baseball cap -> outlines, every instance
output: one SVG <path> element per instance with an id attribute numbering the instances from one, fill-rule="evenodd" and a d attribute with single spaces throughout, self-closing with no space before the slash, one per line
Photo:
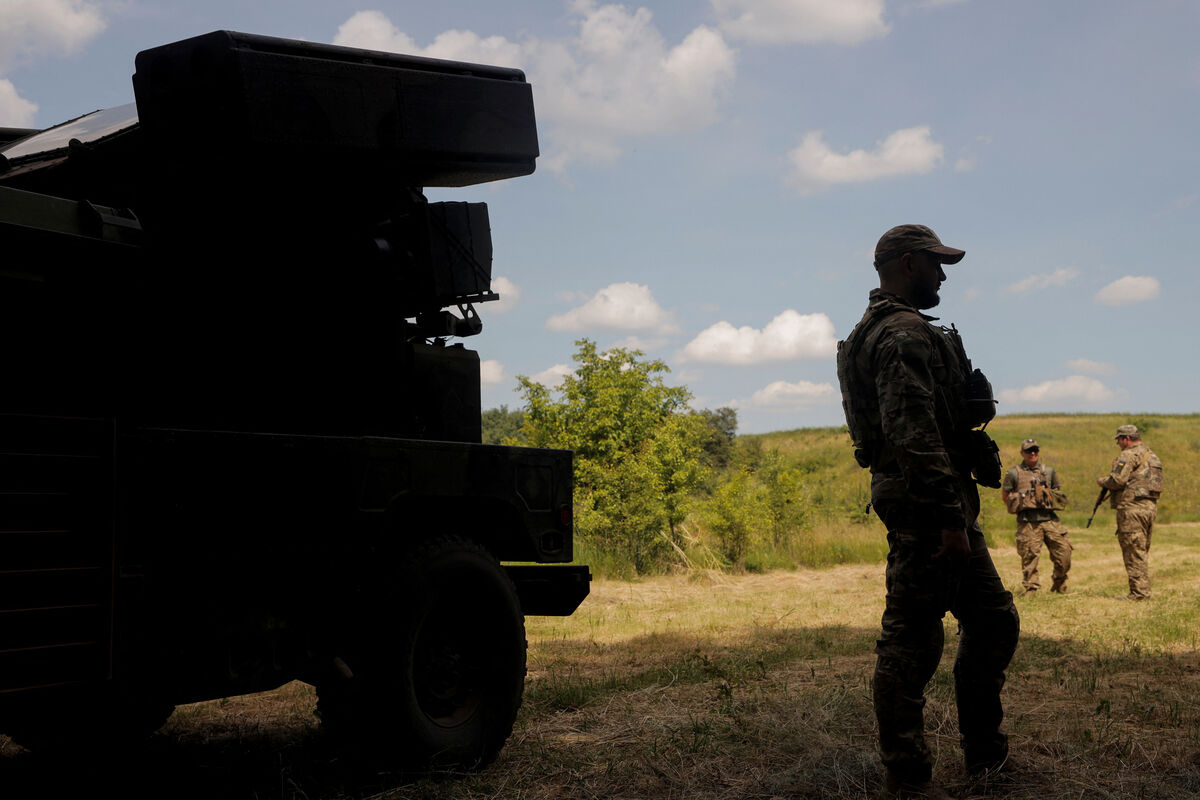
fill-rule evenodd
<path id="1" fill-rule="evenodd" d="M 1034 449 L 1040 449 L 1037 440 L 1030 438 L 1026 438 L 1021 445 L 1021 451 L 1024 452 Z"/>
<path id="2" fill-rule="evenodd" d="M 1118 427 L 1114 439 L 1115 439 L 1121 436 L 1138 437 L 1139 433 L 1137 427 L 1134 425 L 1131 424 L 1127 425 L 1122 425 Z"/>
<path id="3" fill-rule="evenodd" d="M 875 265 L 878 266 L 905 253 L 925 250 L 937 254 L 942 264 L 956 264 L 964 257 L 965 251 L 943 245 L 939 237 L 926 225 L 906 224 L 894 227 L 885 233 L 878 241 L 875 252 Z"/>

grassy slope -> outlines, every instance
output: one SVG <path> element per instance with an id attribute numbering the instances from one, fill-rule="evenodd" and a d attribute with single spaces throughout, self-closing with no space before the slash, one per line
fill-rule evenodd
<path id="1" fill-rule="evenodd" d="M 1019 443 L 1030 436 L 1040 441 L 1044 463 L 1056 467 L 1071 504 L 1061 516 L 1069 528 L 1082 528 L 1099 493 L 1094 478 L 1107 473 L 1118 450 L 1112 439 L 1117 426 L 1132 421 L 1145 429 L 1144 440 L 1163 460 L 1167 486 L 1159 507 L 1159 522 L 1200 521 L 1200 415 L 1097 415 L 1075 414 L 1071 415 L 1011 415 L 998 417 L 986 428 L 999 445 L 1006 469 L 1020 462 Z M 797 430 L 742 437 L 748 441 L 758 440 L 764 449 L 776 448 L 788 458 L 811 469 L 809 480 L 813 488 L 814 502 L 820 502 L 830 522 L 862 518 L 858 513 L 869 498 L 869 474 L 855 464 L 847 435 L 841 427 Z M 982 524 L 994 543 L 997 531 L 1016 526 L 999 501 L 999 491 L 981 488 Z M 1112 527 L 1112 512 L 1101 508 L 1093 525 Z"/>

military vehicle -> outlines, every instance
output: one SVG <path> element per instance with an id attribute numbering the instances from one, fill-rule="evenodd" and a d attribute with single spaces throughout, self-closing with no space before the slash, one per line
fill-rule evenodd
<path id="1" fill-rule="evenodd" d="M 425 187 L 457 187 L 530 174 L 538 152 L 531 88 L 520 71 L 220 31 L 141 52 L 135 57 L 134 104 L 98 111 L 42 131 L 0 129 L 0 316 L 4 385 L 0 397 L 0 730 L 31 749 L 121 742 L 157 729 L 176 705 L 266 690 L 296 679 L 316 686 L 320 722 L 333 734 L 384 748 L 414 766 L 478 767 L 493 759 L 510 733 L 523 693 L 526 658 L 524 615 L 570 615 L 589 591 L 590 571 L 572 562 L 572 460 L 567 451 L 481 445 L 479 356 L 453 340 L 481 332 L 477 305 L 491 300 L 491 235 L 484 203 L 428 202 Z"/>

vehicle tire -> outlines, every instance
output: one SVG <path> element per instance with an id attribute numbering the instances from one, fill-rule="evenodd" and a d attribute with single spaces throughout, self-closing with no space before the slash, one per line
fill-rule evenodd
<path id="1" fill-rule="evenodd" d="M 318 683 L 318 714 L 328 732 L 364 746 L 375 756 L 415 769 L 478 769 L 491 762 L 509 737 L 521 702 L 526 666 L 524 619 L 515 587 L 497 560 L 483 546 L 461 537 L 446 536 L 428 541 L 405 555 L 395 590 L 374 613 L 388 623 L 366 627 L 374 632 L 341 657 L 345 674 Z"/>

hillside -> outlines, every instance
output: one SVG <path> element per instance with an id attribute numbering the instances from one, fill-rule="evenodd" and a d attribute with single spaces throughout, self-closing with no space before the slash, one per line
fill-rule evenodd
<path id="1" fill-rule="evenodd" d="M 1177 415 L 1058 414 L 1052 415 L 1004 415 L 993 420 L 986 428 L 999 445 L 1005 469 L 1020 462 L 1019 443 L 1029 437 L 1039 440 L 1044 463 L 1056 467 L 1071 503 L 1061 515 L 1068 527 L 1083 527 L 1099 492 L 1094 478 L 1107 472 L 1118 449 L 1112 437 L 1118 424 L 1137 423 L 1145 441 L 1162 459 L 1168 488 L 1159 503 L 1159 522 L 1200 521 L 1200 414 Z M 845 428 L 819 428 L 739 436 L 742 446 L 767 450 L 777 449 L 785 459 L 805 472 L 808 500 L 828 522 L 864 521 L 862 512 L 869 498 L 869 474 L 855 464 Z M 1000 502 L 1000 491 L 981 488 L 982 523 L 990 538 L 998 526 L 1006 530 L 1014 524 Z M 1112 527 L 1112 511 L 1102 506 L 1092 526 Z"/>

